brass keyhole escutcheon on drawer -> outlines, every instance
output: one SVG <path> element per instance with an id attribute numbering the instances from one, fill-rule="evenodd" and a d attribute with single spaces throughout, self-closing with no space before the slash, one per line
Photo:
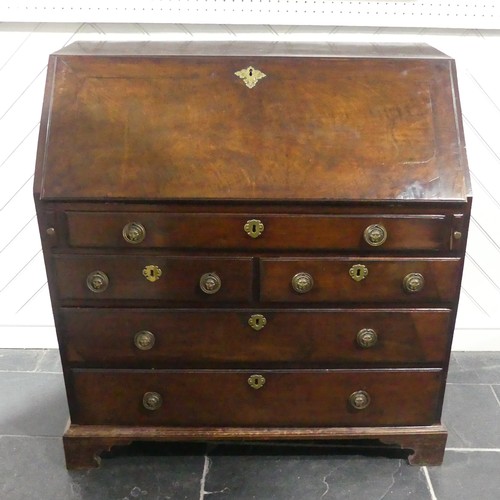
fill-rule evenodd
<path id="1" fill-rule="evenodd" d="M 253 330 L 259 331 L 264 328 L 267 323 L 267 319 L 261 314 L 254 314 L 248 319 L 248 323 Z"/>
<path id="2" fill-rule="evenodd" d="M 143 404 L 144 408 L 150 411 L 154 411 L 159 409 L 161 406 L 163 402 L 162 397 L 159 393 L 155 392 L 146 392 L 143 397 Z"/>
<path id="3" fill-rule="evenodd" d="M 292 288 L 298 293 L 303 294 L 309 292 L 313 288 L 314 282 L 312 277 L 309 273 L 301 272 L 294 275 L 292 279 Z"/>
<path id="4" fill-rule="evenodd" d="M 379 224 L 374 224 L 367 227 L 364 232 L 364 238 L 367 243 L 371 246 L 380 246 L 386 241 L 387 237 L 387 231 L 383 225 Z"/>
<path id="5" fill-rule="evenodd" d="M 149 281 L 152 282 L 159 280 L 162 275 L 162 271 L 158 266 L 154 265 L 147 265 L 142 271 L 143 276 Z"/>
<path id="6" fill-rule="evenodd" d="M 128 243 L 133 244 L 139 244 L 145 239 L 146 233 L 145 227 L 141 223 L 135 222 L 130 222 L 123 227 L 122 233 L 123 237 Z"/>
<path id="7" fill-rule="evenodd" d="M 92 271 L 87 277 L 86 282 L 88 289 L 94 293 L 100 293 L 104 292 L 107 288 L 109 284 L 109 278 L 104 272 L 100 271 Z"/>
<path id="8" fill-rule="evenodd" d="M 220 277 L 214 272 L 209 272 L 211 273 L 206 273 L 201 276 L 200 280 L 199 285 L 202 291 L 207 294 L 213 294 L 217 293 L 220 289 L 222 284 Z"/>
<path id="9" fill-rule="evenodd" d="M 355 392 L 351 394 L 349 398 L 349 402 L 354 409 L 358 410 L 362 410 L 368 407 L 371 401 L 369 394 L 365 391 L 361 390 Z"/>
<path id="10" fill-rule="evenodd" d="M 155 336 L 152 332 L 145 330 L 137 332 L 134 336 L 134 345 L 140 350 L 144 351 L 149 350 L 154 346 L 155 342 Z"/>
<path id="11" fill-rule="evenodd" d="M 405 290 L 410 293 L 414 293 L 418 292 L 423 289 L 425 282 L 423 275 L 419 273 L 409 273 L 404 277 L 403 282 L 403 286 Z"/>
<path id="12" fill-rule="evenodd" d="M 349 274 L 353 280 L 358 282 L 364 280 L 368 275 L 368 268 L 364 265 L 360 264 L 356 264 L 351 267 L 349 271 Z"/>
<path id="13" fill-rule="evenodd" d="M 356 337 L 357 343 L 360 347 L 364 349 L 373 347 L 378 342 L 378 337 L 376 331 L 370 328 L 363 328 L 358 332 Z"/>
<path id="14" fill-rule="evenodd" d="M 250 237 L 255 238 L 259 237 L 263 232 L 264 230 L 264 225 L 261 220 L 255 219 L 251 219 L 246 222 L 244 226 L 244 230 Z"/>
<path id="15" fill-rule="evenodd" d="M 259 374 L 254 374 L 256 375 L 251 375 L 248 379 L 248 384 L 254 389 L 259 389 L 263 387 L 266 382 L 266 381 L 265 377 Z"/>
<path id="16" fill-rule="evenodd" d="M 258 81 L 263 78 L 267 75 L 255 68 L 251 66 L 247 67 L 249 68 L 244 68 L 240 70 L 235 72 L 235 75 L 239 77 L 244 81 L 245 85 L 249 88 L 254 88 Z"/>

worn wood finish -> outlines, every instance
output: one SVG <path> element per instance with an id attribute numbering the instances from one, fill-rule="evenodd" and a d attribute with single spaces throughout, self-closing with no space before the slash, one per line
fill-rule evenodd
<path id="1" fill-rule="evenodd" d="M 177 214 L 133 212 L 126 213 L 74 212 L 67 211 L 66 215 L 68 223 L 69 245 L 76 247 L 117 247 L 130 248 L 131 244 L 122 237 L 122 228 L 131 221 L 142 223 L 146 230 L 146 239 L 133 247 L 146 248 L 201 249 L 232 249 L 255 250 L 264 249 L 285 250 L 361 251 L 377 253 L 388 251 L 436 251 L 449 250 L 452 220 L 442 215 L 383 215 L 367 217 L 361 216 L 322 216 L 259 214 L 251 213 L 234 215 L 224 214 Z M 363 237 L 365 229 L 374 224 L 382 224 L 388 233 L 387 241 L 380 247 L 370 246 Z M 257 217 L 264 225 L 264 232 L 257 238 L 251 238 L 244 230 L 244 223 Z"/>
<path id="2" fill-rule="evenodd" d="M 238 371 L 207 370 L 191 371 L 151 371 L 72 370 L 71 383 L 76 398 L 71 417 L 74 424 L 107 425 L 122 425 L 237 426 L 304 426 L 423 425 L 437 424 L 439 419 L 439 388 L 444 373 L 438 369 L 415 370 L 356 370 Z M 354 409 L 349 403 L 349 397 L 354 391 L 366 390 L 372 401 L 364 410 Z M 142 405 L 143 395 L 151 390 L 161 395 L 164 404 L 157 410 L 147 410 Z M 247 379 L 257 373 L 265 377 L 265 385 L 259 389 L 251 388 Z"/>
<path id="3" fill-rule="evenodd" d="M 438 465 L 442 463 L 447 436 L 446 430 L 442 425 L 422 426 L 378 427 L 362 427 L 266 428 L 258 428 L 246 427 L 242 428 L 220 427 L 215 428 L 158 427 L 125 427 L 80 425 L 71 425 L 65 434 L 63 439 L 68 469 L 85 469 L 99 466 L 101 460 L 99 456 L 103 451 L 109 451 L 112 447 L 127 444 L 133 441 L 226 441 L 241 440 L 250 441 L 308 440 L 326 440 L 341 445 L 346 441 L 369 440 L 381 442 L 404 449 L 411 450 L 408 459 L 411 465 Z M 385 452 L 382 447 L 379 452 Z"/>
<path id="4" fill-rule="evenodd" d="M 107 44 L 77 43 L 50 57 L 34 183 L 35 199 L 72 420 L 64 438 L 68 468 L 95 466 L 100 451 L 137 440 L 370 439 L 413 450 L 409 462 L 435 464 L 442 460 L 447 431 L 439 424 L 465 251 L 471 199 L 453 60 L 429 47 L 316 44 Z M 389 234 L 383 246 L 369 246 L 362 234 L 370 224 L 382 224 Z M 147 230 L 143 243 L 126 243 L 121 232 L 128 222 L 140 222 Z M 202 273 L 216 272 L 223 282 L 219 292 L 207 296 L 198 287 Z M 290 283 L 297 272 L 310 272 L 315 282 L 311 292 L 297 295 Z M 234 72 L 251 65 L 267 74 L 250 90 Z M 98 270 L 107 274 L 110 284 L 101 294 L 90 291 L 86 283 L 88 274 Z M 405 293 L 403 279 L 407 273 L 421 273 L 426 281 L 422 292 Z M 365 410 L 353 410 L 347 399 L 358 390 L 368 391 L 372 401 Z M 151 350 L 139 350 L 134 343 L 135 334 L 145 329 L 156 335 Z M 141 405 L 146 391 L 162 393 L 163 407 L 151 412 Z M 377 343 L 362 349 L 355 339 L 362 328 L 376 330 Z M 265 229 L 258 238 L 250 238 L 242 228 L 248 219 L 261 219 Z M 357 283 L 348 274 L 353 263 L 366 265 L 369 276 Z M 163 276 L 152 284 L 141 273 L 146 265 L 160 266 Z M 264 314 L 268 323 L 258 332 L 247 324 L 250 314 Z M 247 379 L 258 373 L 267 379 L 262 389 L 252 389 Z"/>
<path id="5" fill-rule="evenodd" d="M 318 366 L 329 367 L 344 364 L 371 366 L 375 365 L 439 364 L 446 354 L 449 339 L 441 333 L 448 330 L 451 310 L 333 310 L 320 311 L 313 309 L 283 311 L 279 309 L 233 310 L 209 310 L 127 309 L 63 308 L 61 312 L 61 332 L 68 362 L 79 366 L 156 367 L 256 366 Z M 149 350 L 140 350 L 134 344 L 134 335 L 143 329 L 155 334 L 155 345 Z M 377 333 L 377 343 L 371 348 L 361 348 L 356 341 L 358 332 L 364 328 L 371 328 Z M 256 331 L 248 325 L 251 314 L 263 314 L 268 322 L 262 330 Z"/>

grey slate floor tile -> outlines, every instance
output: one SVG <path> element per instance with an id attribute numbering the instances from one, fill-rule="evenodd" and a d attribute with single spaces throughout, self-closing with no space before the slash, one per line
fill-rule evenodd
<path id="1" fill-rule="evenodd" d="M 83 471 L 66 471 L 61 438 L 0 437 L 0 498 L 8 500 L 136 500 L 200 500 L 200 485 L 204 464 L 204 456 L 198 447 L 183 447 L 180 452 L 171 446 L 166 450 L 162 450 L 162 455 L 144 457 L 131 455 L 114 457 L 111 461 L 104 458 L 100 468 Z"/>
<path id="2" fill-rule="evenodd" d="M 454 352 L 451 357 L 448 378 L 448 382 L 455 383 L 472 384 L 483 383 L 491 384 L 495 383 L 500 384 L 500 352 Z"/>
<path id="3" fill-rule="evenodd" d="M 445 397 L 443 413 L 443 422 L 447 428 L 449 433 L 447 444 L 447 448 L 500 448 L 500 406 L 496 399 L 491 386 L 487 385 L 472 385 L 452 384 L 447 386 Z"/>
<path id="4" fill-rule="evenodd" d="M 42 351 L 42 354 L 34 371 L 41 372 L 58 373 L 62 373 L 61 359 L 58 349 L 47 349 Z"/>
<path id="5" fill-rule="evenodd" d="M 336 453 L 332 450 L 325 450 L 302 448 L 295 448 L 288 446 L 261 446 L 254 448 L 234 445 L 232 446 L 218 446 L 208 455 L 209 465 L 204 488 L 206 499 L 243 500 L 306 500 L 310 499 L 339 500 L 370 500 L 382 498 L 386 500 L 399 500 L 405 498 L 428 500 L 432 499 L 421 467 L 408 465 L 403 459 Z"/>
<path id="6" fill-rule="evenodd" d="M 61 436 L 65 429 L 69 417 L 66 396 L 62 374 L 54 374 L 34 372 L 30 373 L 5 372 L 0 374 L 0 435 L 56 436 Z"/>
<path id="7" fill-rule="evenodd" d="M 0 371 L 34 371 L 44 352 L 43 350 L 21 349 L 0 349 Z"/>
<path id="8" fill-rule="evenodd" d="M 429 474 L 436 498 L 440 500 L 498 500 L 500 496 L 500 452 L 464 452 L 446 451 L 443 466 L 428 468 Z"/>

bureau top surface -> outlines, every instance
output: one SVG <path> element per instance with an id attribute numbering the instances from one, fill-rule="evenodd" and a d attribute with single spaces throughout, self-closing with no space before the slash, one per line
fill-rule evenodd
<path id="1" fill-rule="evenodd" d="M 245 200 L 314 202 L 416 200 L 465 200 L 470 192 L 453 60 L 429 47 L 394 45 L 147 43 L 76 43 L 51 56 L 48 73 L 35 178 L 35 193 L 46 200 Z"/>

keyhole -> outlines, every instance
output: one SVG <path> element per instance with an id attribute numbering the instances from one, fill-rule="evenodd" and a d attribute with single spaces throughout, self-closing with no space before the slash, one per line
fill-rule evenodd
<path id="1" fill-rule="evenodd" d="M 154 271 L 152 268 L 150 271 L 150 276 L 153 277 L 154 277 Z"/>
<path id="2" fill-rule="evenodd" d="M 361 275 L 361 269 L 358 268 L 356 271 L 357 278 L 358 277 L 362 276 Z"/>
<path id="3" fill-rule="evenodd" d="M 249 72 L 249 76 L 252 76 L 253 74 L 253 69 L 250 69 Z"/>
<path id="4" fill-rule="evenodd" d="M 255 321 L 255 325 L 258 326 L 260 325 L 260 320 L 261 319 L 257 318 L 253 321 Z"/>
<path id="5" fill-rule="evenodd" d="M 253 224 L 252 227 L 252 232 L 255 233 L 257 232 L 257 228 L 256 224 Z"/>

